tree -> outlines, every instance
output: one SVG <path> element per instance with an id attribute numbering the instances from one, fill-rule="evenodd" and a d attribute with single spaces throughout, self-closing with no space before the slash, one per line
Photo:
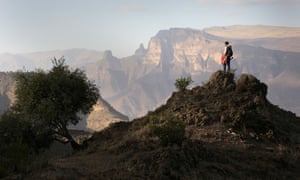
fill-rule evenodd
<path id="1" fill-rule="evenodd" d="M 86 114 L 90 112 L 93 106 L 97 101 L 99 97 L 99 92 L 95 84 L 88 80 L 84 72 L 78 69 L 72 70 L 65 64 L 65 59 L 63 58 L 58 59 L 54 58 L 52 61 L 53 65 L 52 69 L 47 73 L 41 70 L 35 72 L 25 73 L 18 73 L 16 80 L 16 101 L 12 109 L 16 113 L 21 115 L 25 120 L 30 122 L 31 128 L 36 134 L 49 134 L 49 130 L 53 139 L 66 143 L 69 141 L 74 149 L 81 147 L 76 142 L 68 131 L 67 126 L 71 124 L 76 125 L 81 119 L 79 114 Z"/>

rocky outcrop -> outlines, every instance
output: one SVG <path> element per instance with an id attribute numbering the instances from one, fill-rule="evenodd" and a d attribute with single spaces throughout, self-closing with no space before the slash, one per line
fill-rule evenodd
<path id="1" fill-rule="evenodd" d="M 145 55 L 147 51 L 144 46 L 143 44 L 140 44 L 139 48 L 135 51 L 135 55 L 140 56 L 144 56 Z"/>
<path id="2" fill-rule="evenodd" d="M 168 111 L 177 114 L 180 119 L 189 125 L 198 127 L 196 134 L 193 127 L 190 135 L 196 139 L 204 135 L 202 132 L 208 133 L 202 128 L 213 129 L 218 123 L 218 126 L 223 126 L 223 130 L 217 130 L 225 136 L 229 132 L 233 132 L 240 138 L 245 139 L 254 138 L 262 140 L 275 141 L 282 143 L 292 142 L 300 145 L 300 139 L 296 137 L 300 135 L 300 119 L 293 113 L 285 111 L 271 104 L 267 98 L 267 85 L 252 75 L 248 74 L 242 74 L 235 82 L 233 73 L 225 73 L 218 71 L 212 75 L 207 83 L 200 87 L 196 87 L 183 93 L 178 92 L 173 94 L 166 104 L 158 109 L 157 112 Z"/>

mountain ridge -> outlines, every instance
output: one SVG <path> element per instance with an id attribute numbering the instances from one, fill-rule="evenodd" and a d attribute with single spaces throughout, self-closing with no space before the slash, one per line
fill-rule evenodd
<path id="1" fill-rule="evenodd" d="M 280 38 L 295 37 L 299 37 L 300 35 L 300 27 L 277 26 L 260 25 L 235 25 L 231 26 L 220 26 L 208 28 L 204 28 L 203 31 L 208 33 L 211 34 L 227 38 L 238 38 L 245 39 L 249 38 L 249 39 L 270 38 Z M 219 30 L 222 29 L 221 31 Z"/>
<path id="2" fill-rule="evenodd" d="M 299 44 L 300 38 L 289 38 L 273 39 L 274 34 L 279 34 L 288 28 L 284 27 L 256 26 L 236 26 L 244 29 L 243 32 L 252 36 L 258 36 L 261 34 L 255 29 L 260 29 L 264 32 L 269 32 L 269 29 L 273 29 L 274 33 L 270 31 L 269 35 L 271 39 L 233 39 L 217 36 L 209 33 L 207 29 L 200 30 L 189 28 L 172 28 L 160 31 L 154 36 L 150 40 L 147 48 L 141 46 L 137 49 L 136 53 L 130 56 L 122 58 L 115 57 L 111 51 L 107 51 L 95 56 L 90 56 L 91 60 L 77 59 L 83 63 L 75 64 L 69 64 L 73 67 L 79 67 L 85 71 L 90 79 L 94 80 L 101 89 L 103 97 L 119 111 L 127 115 L 132 119 L 143 115 L 165 102 L 170 94 L 174 89 L 173 84 L 178 77 L 191 75 L 196 85 L 204 81 L 216 70 L 222 68 L 219 59 L 223 50 L 223 44 L 225 40 L 229 40 L 232 44 L 235 58 L 232 62 L 232 67 L 237 70 L 237 75 L 244 73 L 251 73 L 270 85 L 270 100 L 279 105 L 294 111 L 299 114 L 300 105 L 296 103 L 289 103 L 296 98 L 291 95 L 279 93 L 287 88 L 297 90 L 300 84 L 297 80 L 299 74 L 294 67 L 299 67 L 300 48 Z M 289 80 L 290 83 L 284 87 L 279 85 L 284 80 Z M 224 33 L 221 26 L 215 32 Z M 225 27 L 228 33 L 233 27 Z M 230 33 L 231 36 L 240 36 L 236 33 Z M 0 62 L 4 62 L 2 58 L 0 56 Z M 293 31 L 299 28 L 290 28 Z M 74 58 L 69 60 L 74 63 Z M 293 83 L 290 79 L 294 79 Z"/>

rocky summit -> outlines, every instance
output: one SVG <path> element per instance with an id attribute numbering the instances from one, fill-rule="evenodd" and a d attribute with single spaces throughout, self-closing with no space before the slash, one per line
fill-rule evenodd
<path id="1" fill-rule="evenodd" d="M 206 136 L 211 137 L 215 134 L 207 134 L 208 128 L 220 132 L 219 137 L 230 134 L 238 137 L 238 139 L 247 140 L 255 139 L 256 140 L 265 140 L 280 143 L 286 143 L 291 142 L 296 143 L 300 143 L 299 118 L 293 113 L 284 111 L 278 107 L 271 104 L 266 97 L 267 95 L 267 85 L 261 82 L 255 77 L 249 74 L 242 74 L 238 80 L 234 80 L 234 74 L 230 73 L 225 73 L 218 71 L 211 76 L 208 82 L 201 86 L 196 87 L 183 93 L 179 92 L 173 93 L 172 97 L 168 100 L 167 104 L 159 108 L 157 111 L 170 111 L 176 114 L 180 119 L 186 123 L 191 131 L 190 134 L 193 139 L 202 139 Z M 217 127 L 220 129 L 215 129 Z"/>
<path id="2" fill-rule="evenodd" d="M 300 175 L 300 118 L 293 113 L 284 110 L 270 103 L 266 97 L 268 88 L 265 84 L 250 74 L 243 74 L 238 77 L 231 73 L 225 73 L 219 71 L 212 74 L 209 81 L 200 86 L 179 92 L 174 92 L 166 104 L 143 117 L 129 122 L 118 122 L 100 132 L 94 134 L 92 138 L 86 142 L 87 148 L 70 156 L 61 158 L 55 158 L 48 161 L 48 166 L 24 175 L 24 179 L 298 179 Z"/>

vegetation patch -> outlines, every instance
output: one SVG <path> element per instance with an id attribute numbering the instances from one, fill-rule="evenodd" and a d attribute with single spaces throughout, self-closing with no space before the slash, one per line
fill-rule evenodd
<path id="1" fill-rule="evenodd" d="M 153 125 L 152 129 L 154 134 L 158 137 L 162 146 L 166 146 L 176 144 L 180 146 L 182 143 L 185 137 L 185 126 L 183 122 L 178 119 L 175 115 L 169 112 L 165 112 L 164 114 L 159 117 L 152 117 L 152 121 Z"/>
<path id="2" fill-rule="evenodd" d="M 176 88 L 178 91 L 182 91 L 186 90 L 189 85 L 191 85 L 191 84 L 193 81 L 191 77 L 192 76 L 187 76 L 189 77 L 183 77 L 176 79 L 175 84 L 174 84 Z"/>

